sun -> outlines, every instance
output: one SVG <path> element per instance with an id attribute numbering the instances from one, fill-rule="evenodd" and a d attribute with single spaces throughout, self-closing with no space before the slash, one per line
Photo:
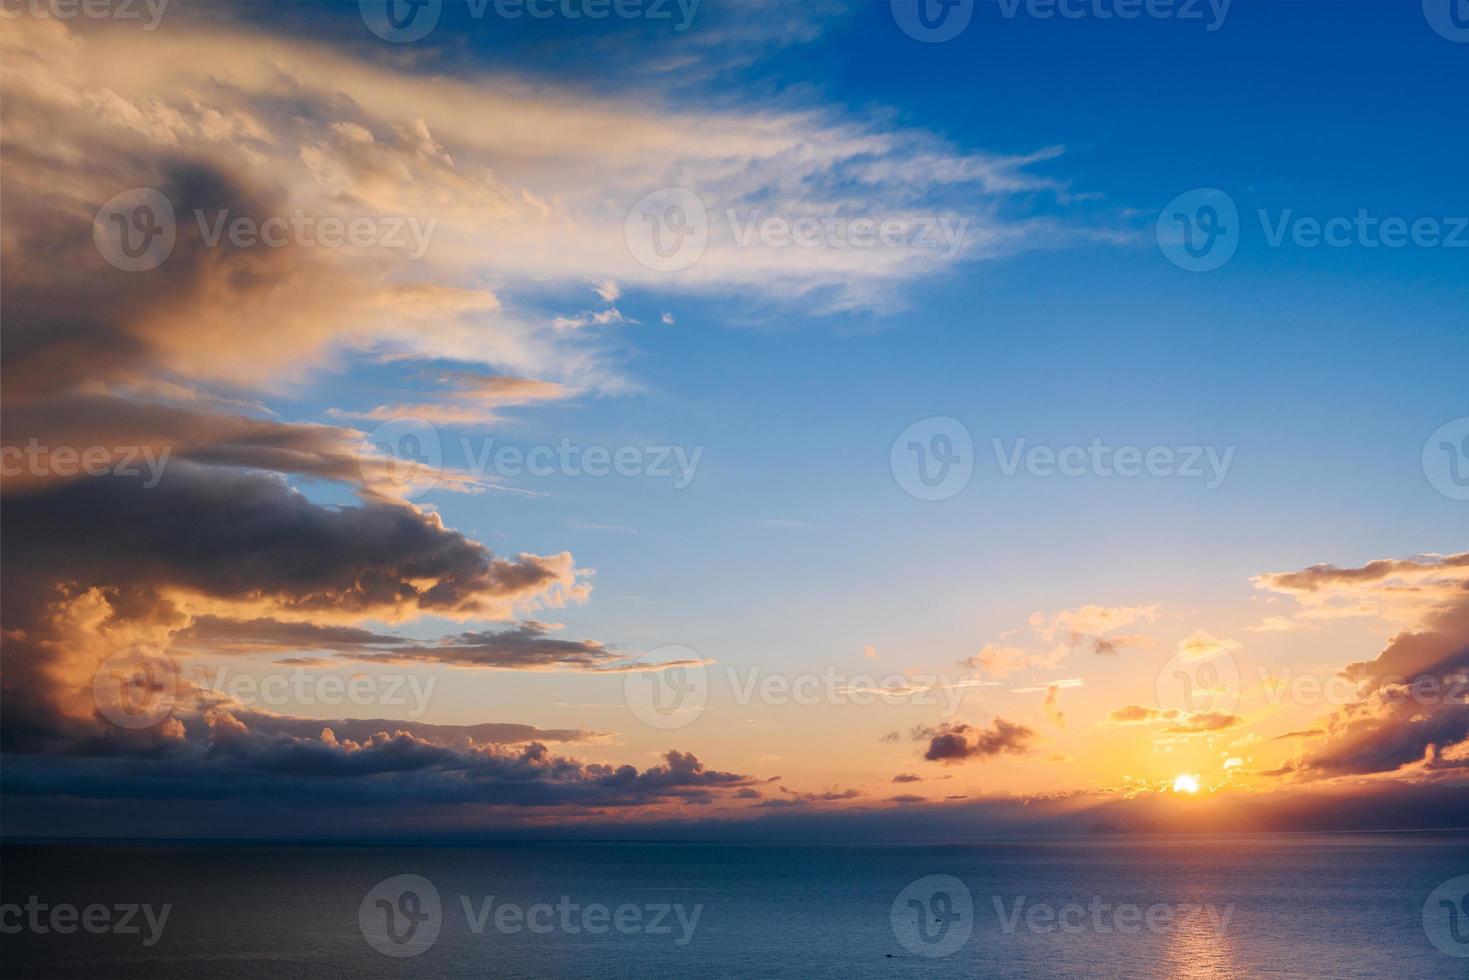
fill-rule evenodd
<path id="1" fill-rule="evenodd" d="M 1176 778 L 1173 784 L 1173 788 L 1174 792 L 1183 792 L 1191 794 L 1196 794 L 1200 788 L 1199 780 L 1196 775 L 1186 774 L 1180 774 Z"/>

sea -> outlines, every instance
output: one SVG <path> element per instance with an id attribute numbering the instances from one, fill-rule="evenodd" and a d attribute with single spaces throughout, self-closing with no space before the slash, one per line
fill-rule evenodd
<path id="1" fill-rule="evenodd" d="M 305 980 L 444 977 L 698 977 L 854 978 L 907 976 L 1120 978 L 1331 977 L 1437 978 L 1469 975 L 1469 835 L 1374 834 L 1349 836 L 1277 835 L 1148 838 L 1126 837 L 936 845 L 495 842 L 470 844 L 8 843 L 0 847 L 0 976 L 7 978 L 301 978 Z"/>

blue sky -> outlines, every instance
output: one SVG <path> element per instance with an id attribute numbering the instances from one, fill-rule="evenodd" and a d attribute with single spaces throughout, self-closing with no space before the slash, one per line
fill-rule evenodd
<path id="1" fill-rule="evenodd" d="M 1026 602 L 1052 602 L 1108 582 L 1121 556 L 1134 589 L 1150 593 L 1180 581 L 1222 589 L 1268 567 L 1432 549 L 1458 509 L 1427 488 L 1417 463 L 1423 437 L 1462 408 L 1465 354 L 1463 253 L 1449 249 L 1269 248 L 1255 214 L 1446 216 L 1465 209 L 1459 174 L 1466 138 L 1457 105 L 1465 54 L 1401 4 L 1237 3 L 1219 31 L 1171 20 L 1040 20 L 981 4 L 969 29 L 950 43 L 922 45 L 897 32 L 885 4 L 855 4 L 811 18 L 820 33 L 709 83 L 666 79 L 658 95 L 681 103 L 740 102 L 742 93 L 862 119 L 880 114 L 940 134 L 960 149 L 1023 154 L 1048 145 L 1066 148 L 1044 171 L 1090 199 L 1071 206 L 1038 198 L 1036 209 L 1129 236 L 1121 243 L 1064 247 L 971 264 L 901 289 L 902 310 L 818 316 L 770 297 L 671 298 L 654 286 L 630 287 L 619 308 L 643 321 L 619 339 L 640 392 L 524 414 L 509 439 L 570 432 L 591 443 L 643 439 L 706 447 L 696 485 L 679 492 L 617 479 L 556 482 L 548 499 L 435 497 L 447 516 L 517 549 L 567 540 L 598 569 L 598 592 L 658 597 L 684 612 L 734 594 L 741 600 L 701 612 L 738 629 L 747 612 L 799 591 L 801 605 L 833 609 L 906 595 L 898 609 L 963 575 L 956 592 L 1014 588 L 1014 570 L 1025 570 Z M 890 440 L 909 422 L 932 414 L 960 417 L 979 439 L 1237 444 L 1236 466 L 1222 490 L 978 479 L 959 499 L 925 507 L 894 487 L 885 463 Z M 1226 189 L 1246 214 L 1246 239 L 1230 265 L 1212 274 L 1186 274 L 1163 260 L 1152 238 L 1152 217 L 1175 194 L 1199 185 Z M 569 29 L 553 43 L 522 25 L 466 23 L 445 47 L 466 46 L 475 64 L 554 76 L 559 84 L 620 88 L 619 72 L 562 56 L 587 38 Z M 635 25 L 639 53 L 652 59 L 694 42 L 689 36 Z M 637 630 L 643 609 L 606 609 L 567 613 Z M 582 531 L 570 521 L 628 526 L 638 533 Z M 711 29 L 724 29 L 734 15 L 710 6 Z M 764 520 L 809 522 L 811 528 L 757 527 Z M 663 308 L 677 311 L 672 329 L 656 323 Z"/>
<path id="2" fill-rule="evenodd" d="M 1103 18 L 1115 4 L 1069 4 L 1077 18 L 1035 16 L 1046 4 L 961 3 L 968 27 L 939 44 L 908 36 L 890 4 L 699 4 L 686 31 L 651 18 L 508 19 L 450 2 L 425 37 L 395 42 L 373 33 L 372 3 L 184 6 L 150 32 L 125 24 L 19 19 L 9 182 L 19 294 L 9 441 L 130 437 L 177 453 L 166 497 L 105 497 L 178 528 L 93 546 L 108 562 L 35 533 L 36 562 L 72 575 L 18 582 L 66 593 L 25 607 L 83 632 L 38 645 L 36 687 L 82 676 L 122 637 L 245 672 L 416 669 L 443 682 L 425 724 L 392 732 L 435 749 L 461 734 L 497 765 L 526 750 L 526 739 L 476 743 L 480 723 L 533 726 L 597 783 L 602 763 L 680 767 L 678 748 L 766 802 L 879 801 L 896 768 L 927 766 L 946 790 L 1116 793 L 1170 782 L 1181 767 L 1220 791 L 1378 772 L 1437 779 L 1419 758 L 1374 771 L 1330 737 L 1341 716 L 1262 698 L 1253 671 L 1395 663 L 1394 636 L 1459 636 L 1465 506 L 1423 462 L 1431 433 L 1469 414 L 1469 198 L 1464 191 L 1469 44 L 1412 3 L 1238 2 L 1191 17 Z M 671 734 L 628 716 L 623 660 L 675 644 L 722 668 L 795 676 L 832 669 L 965 678 L 975 692 L 960 715 L 742 703 L 717 683 L 707 713 Z M 422 258 L 386 249 L 208 244 L 193 231 L 192 211 L 281 216 L 291 211 L 434 223 Z M 1218 477 L 1005 474 L 996 453 L 1018 444 L 1055 451 L 1090 445 L 1228 454 Z M 489 446 L 529 451 L 561 444 L 690 453 L 692 476 L 486 475 L 469 458 Z M 956 250 L 740 244 L 740 222 L 818 217 L 964 229 Z M 127 271 L 106 241 L 108 211 L 127 189 L 149 188 L 178 214 L 178 244 L 157 270 Z M 1157 231 L 1210 187 L 1233 203 L 1232 256 L 1209 272 L 1180 268 L 1177 238 Z M 1247 675 L 1237 712 L 1167 706 L 1157 688 L 1176 658 L 1235 662 Z M 960 425 L 973 477 L 943 499 L 924 500 L 894 461 Z M 369 434 L 413 418 L 444 454 L 437 488 L 411 494 Z M 387 717 L 380 705 L 339 720 L 317 703 L 236 719 L 263 744 L 346 752 L 305 727 Z M 676 235 L 670 193 L 698 202 L 708 247 L 676 269 L 654 268 L 641 232 Z M 18 505 L 38 528 L 109 510 L 72 484 L 38 475 Z M 1370 247 L 1352 223 L 1358 215 L 1428 228 L 1455 243 Z M 198 749 L 230 736 L 211 705 L 154 734 Z M 1273 228 L 1337 221 L 1345 247 L 1270 241 Z M 443 655 L 502 629 L 490 660 Z M 683 797 L 636 799 L 660 816 L 686 816 Z M 1123 729 L 1130 707 L 1174 729 Z M 1322 719 L 1314 748 L 1279 740 Z M 966 746 L 967 768 L 942 753 L 946 736 Z M 72 265 L 24 260 L 82 250 Z M 1384 739 L 1410 721 L 1383 716 Z"/>

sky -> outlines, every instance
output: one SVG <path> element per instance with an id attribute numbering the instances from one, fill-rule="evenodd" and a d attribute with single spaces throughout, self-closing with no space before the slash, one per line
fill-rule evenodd
<path id="1" fill-rule="evenodd" d="M 1469 29 L 1448 3 L 757 3 L 591 2 L 7 4 L 0 48 L 4 451 L 0 782 L 10 836 L 641 835 L 962 834 L 1328 826 L 1351 800 L 1363 826 L 1463 825 L 1469 752 L 1469 200 L 1463 192 Z"/>

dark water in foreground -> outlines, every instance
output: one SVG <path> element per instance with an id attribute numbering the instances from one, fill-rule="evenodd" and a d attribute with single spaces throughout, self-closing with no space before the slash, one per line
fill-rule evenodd
<path id="1" fill-rule="evenodd" d="M 1469 942 L 1469 877 L 1469 838 L 1404 836 L 1112 840 L 965 846 L 768 846 L 672 844 L 506 844 L 422 847 L 215 845 L 7 845 L 0 850 L 0 906 L 0 957 L 2 977 L 214 978 L 565 977 L 870 977 L 947 975 L 997 977 L 1469 977 Z"/>

